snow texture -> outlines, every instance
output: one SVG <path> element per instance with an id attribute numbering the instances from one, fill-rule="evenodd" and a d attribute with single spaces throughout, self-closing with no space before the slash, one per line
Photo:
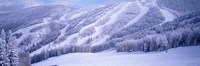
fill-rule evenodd
<path id="1" fill-rule="evenodd" d="M 67 54 L 56 57 L 50 58 L 46 60 L 42 61 L 38 63 L 32 64 L 34 66 L 49 66 L 53 65 L 64 66 L 123 66 L 121 65 L 126 66 L 198 66 L 200 65 L 199 60 L 200 62 L 200 46 L 192 46 L 190 47 L 181 47 L 173 49 L 167 50 L 169 51 L 157 52 L 151 52 L 147 53 L 139 52 L 127 53 L 125 52 L 121 53 L 117 53 L 114 51 L 113 50 L 105 51 L 98 53 L 77 53 Z"/>

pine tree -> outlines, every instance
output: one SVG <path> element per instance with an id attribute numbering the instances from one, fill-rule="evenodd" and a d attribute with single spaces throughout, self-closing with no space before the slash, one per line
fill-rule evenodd
<path id="1" fill-rule="evenodd" d="M 9 30 L 7 37 L 7 42 L 8 40 L 7 45 L 10 47 L 7 47 L 8 51 L 8 56 L 7 54 L 8 57 L 10 66 L 17 66 L 18 64 L 18 59 L 19 61 L 18 57 L 18 53 L 16 51 L 17 46 L 16 41 L 16 37 L 12 37 L 12 32 Z"/>
<path id="2" fill-rule="evenodd" d="M 5 44 L 3 40 L 2 39 L 1 37 L 0 39 L 0 66 L 6 65 L 5 64 L 5 63 L 7 59 L 6 53 L 5 50 Z"/>
<path id="3" fill-rule="evenodd" d="M 4 30 L 2 30 L 0 36 L 0 66 L 8 66 L 9 64 L 9 60 L 7 56 L 6 49 L 6 38 L 5 40 L 6 35 Z"/>

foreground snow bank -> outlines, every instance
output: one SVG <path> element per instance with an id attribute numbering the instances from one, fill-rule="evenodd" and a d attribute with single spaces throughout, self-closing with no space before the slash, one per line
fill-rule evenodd
<path id="1" fill-rule="evenodd" d="M 113 51 L 106 51 L 98 53 L 75 53 L 67 54 L 60 56 L 51 58 L 44 61 L 38 62 L 40 63 L 33 64 L 33 66 L 48 66 L 52 65 L 65 66 L 200 66 L 200 46 L 192 46 L 190 47 L 181 47 L 173 49 L 167 50 L 169 51 L 157 52 L 153 52 L 145 53 L 141 52 L 125 53 L 118 53 L 112 50 Z"/>

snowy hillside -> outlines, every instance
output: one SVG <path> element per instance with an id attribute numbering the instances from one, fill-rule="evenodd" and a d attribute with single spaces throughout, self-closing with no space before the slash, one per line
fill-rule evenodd
<path id="1" fill-rule="evenodd" d="M 157 0 L 158 5 L 162 8 L 165 9 L 166 9 L 178 16 L 190 13 L 195 12 L 200 10 L 200 7 L 198 7 L 200 2 L 199 0 Z"/>
<path id="2" fill-rule="evenodd" d="M 59 40 L 53 43 L 49 44 L 34 52 L 32 53 L 34 54 L 40 52 L 48 47 L 49 47 L 53 48 L 73 45 L 78 46 L 91 46 L 91 47 L 100 45 L 105 44 L 110 37 L 114 34 L 120 32 L 121 32 L 122 29 L 128 28 L 133 24 L 137 22 L 141 19 L 143 18 L 145 19 L 150 17 L 148 17 L 144 18 L 144 16 L 150 13 L 152 12 L 150 11 L 156 10 L 158 11 L 153 11 L 156 13 L 158 12 L 159 14 L 158 13 L 159 20 L 161 17 L 161 20 L 155 24 L 163 23 L 162 22 L 164 21 L 165 17 L 162 17 L 162 15 L 158 9 L 156 7 L 158 6 L 151 6 L 148 4 L 140 4 L 142 3 L 139 1 L 134 2 L 126 2 L 118 4 L 110 5 L 98 8 L 93 10 L 80 12 L 80 13 L 73 15 L 73 16 L 69 18 L 72 19 L 73 23 L 71 22 L 65 29 L 67 30 L 64 36 L 60 36 Z M 166 21 L 171 21 L 171 20 L 166 17 Z M 175 17 L 173 18 L 172 16 L 173 20 Z M 89 51 L 87 50 L 86 50 L 84 51 Z M 152 15 L 154 15 L 153 13 Z M 165 16 L 164 14 L 163 16 Z M 73 29 L 70 29 L 71 28 Z"/>
<path id="3" fill-rule="evenodd" d="M 1 22 L 0 27 L 0 29 L 9 30 L 9 29 L 13 31 L 15 31 L 22 28 L 35 24 L 41 23 L 42 22 L 44 18 L 50 17 L 54 19 L 57 19 L 65 13 L 69 12 L 73 9 L 72 8 L 68 8 L 62 5 L 46 5 L 42 6 L 38 6 L 22 9 L 24 10 L 18 10 L 18 11 L 6 13 L 0 14 L 0 24 Z M 10 26 L 11 25 L 13 26 Z"/>
<path id="4" fill-rule="evenodd" d="M 161 51 L 182 46 L 198 45 L 200 36 L 199 35 L 199 29 L 198 25 L 200 24 L 198 19 L 200 15 L 198 11 L 188 14 L 183 13 L 183 16 L 177 16 L 170 8 L 166 8 L 160 7 L 156 0 L 138 0 L 131 2 L 123 2 L 123 3 L 107 5 L 99 7 L 92 9 L 79 11 L 82 9 L 75 10 L 70 17 L 66 19 L 67 25 L 63 28 L 60 36 L 54 41 L 50 43 L 43 46 L 37 50 L 31 53 L 31 57 L 37 59 L 32 59 L 32 63 L 36 62 L 47 59 L 47 58 L 57 56 L 64 54 L 78 52 L 97 52 L 105 50 L 111 48 L 115 48 L 119 52 L 123 52 L 142 51 L 146 52 L 155 51 Z M 44 55 L 48 53 L 48 56 Z M 36 58 L 40 58 L 39 60 Z"/>
<path id="5" fill-rule="evenodd" d="M 106 51 L 98 53 L 75 53 L 67 54 L 56 57 L 50 58 L 46 60 L 42 61 L 38 63 L 33 64 L 33 66 L 48 66 L 52 65 L 65 66 L 198 66 L 200 65 L 199 60 L 200 62 L 200 46 L 193 46 L 189 47 L 181 47 L 173 49 L 167 50 L 169 51 L 155 52 L 150 52 L 146 53 L 140 52 L 129 53 L 123 52 L 117 53 L 113 50 Z"/>
<path id="6" fill-rule="evenodd" d="M 2 14 L 0 14 L 0 27 L 1 31 L 3 29 L 7 31 L 10 30 L 15 31 L 13 35 L 17 37 L 18 40 L 17 41 L 21 47 L 21 45 L 25 45 L 28 48 L 34 44 L 40 43 L 41 44 L 45 44 L 52 41 L 53 40 L 59 36 L 55 36 L 60 34 L 58 31 L 64 26 L 62 22 L 60 17 L 64 16 L 65 13 L 68 13 L 72 11 L 74 9 L 72 8 L 67 8 L 66 6 L 60 5 L 45 5 L 43 6 L 38 6 L 22 9 L 24 10 L 19 10 L 19 11 Z M 46 41 L 43 40 L 45 39 Z M 49 38 L 50 37 L 52 38 Z"/>

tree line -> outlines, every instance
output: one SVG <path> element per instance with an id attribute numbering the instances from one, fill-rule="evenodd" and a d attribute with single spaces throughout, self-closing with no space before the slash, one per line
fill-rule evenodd
<path id="1" fill-rule="evenodd" d="M 12 36 L 12 31 L 10 30 L 6 32 L 3 30 L 1 30 L 0 37 L 0 66 L 31 66 L 29 59 L 29 54 L 25 52 L 19 52 L 19 49 L 17 48 L 18 46 L 16 39 L 16 37 L 14 36 Z M 27 63 L 22 63 L 22 61 L 26 62 Z M 23 58 L 27 60 L 22 60 Z"/>

